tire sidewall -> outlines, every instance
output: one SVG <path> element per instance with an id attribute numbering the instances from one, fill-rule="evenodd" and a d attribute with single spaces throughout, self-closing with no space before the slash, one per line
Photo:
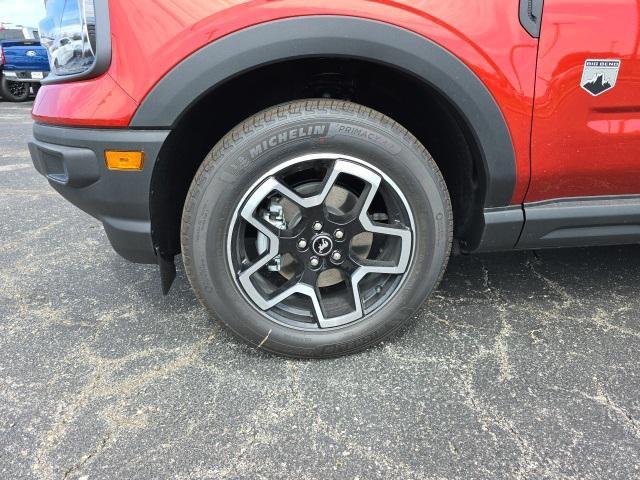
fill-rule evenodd
<path id="1" fill-rule="evenodd" d="M 384 338 L 406 322 L 438 283 L 448 257 L 451 239 L 449 198 L 442 178 L 433 161 L 411 136 L 380 114 L 378 118 L 321 110 L 303 111 L 299 114 L 276 119 L 251 130 L 238 138 L 232 148 L 215 148 L 204 163 L 185 205 L 185 215 L 188 219 L 183 230 L 183 251 L 190 262 L 189 278 L 204 305 L 237 334 L 250 343 L 281 354 L 310 357 L 334 356 L 361 349 Z M 236 209 L 255 181 L 267 172 L 288 160 L 311 153 L 339 154 L 361 159 L 388 175 L 400 188 L 412 210 L 414 226 L 413 254 L 407 274 L 392 298 L 379 309 L 364 319 L 342 327 L 311 332 L 287 327 L 269 319 L 254 306 L 236 282 L 228 261 L 227 238 Z M 283 132 L 289 133 L 281 143 L 273 142 L 272 138 L 283 139 Z"/>

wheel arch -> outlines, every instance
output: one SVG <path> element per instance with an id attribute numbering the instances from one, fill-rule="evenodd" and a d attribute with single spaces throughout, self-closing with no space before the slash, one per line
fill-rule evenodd
<path id="1" fill-rule="evenodd" d="M 487 88 L 476 74 L 451 52 L 426 38 L 403 28 L 377 21 L 354 17 L 332 16 L 309 16 L 267 22 L 229 35 L 203 47 L 178 64 L 159 81 L 141 103 L 130 124 L 134 128 L 173 128 L 178 125 L 185 114 L 204 97 L 221 86 L 252 70 L 281 62 L 307 58 L 350 58 L 369 61 L 406 73 L 436 91 L 450 103 L 469 131 L 478 153 L 481 184 L 480 204 L 476 206 L 475 222 L 481 230 L 484 226 L 483 210 L 509 206 L 516 183 L 516 160 L 510 133 L 499 106 Z M 473 235 L 478 242 L 482 231 Z"/>

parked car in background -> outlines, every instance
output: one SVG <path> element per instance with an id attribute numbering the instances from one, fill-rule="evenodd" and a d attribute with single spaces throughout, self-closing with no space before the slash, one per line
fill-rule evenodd
<path id="1" fill-rule="evenodd" d="M 42 47 L 37 37 L 37 30 L 28 28 L 2 28 L 0 32 L 0 96 L 6 100 L 15 102 L 27 100 L 32 90 L 36 93 L 42 80 L 49 74 L 49 63 L 46 49 Z"/>
<path id="2" fill-rule="evenodd" d="M 199 301 L 246 342 L 272 352 L 299 357 L 321 357 L 358 351 L 385 338 L 404 326 L 441 280 L 453 244 L 462 253 L 640 242 L 640 69 L 638 0 L 543 0 L 522 0 L 470 0 L 453 2 L 421 0 L 190 0 L 49 0 L 40 31 L 54 70 L 33 105 L 34 139 L 29 145 L 35 166 L 63 196 L 101 220 L 114 249 L 129 260 L 158 264 L 165 292 L 175 277 L 174 257 L 180 254 Z"/>

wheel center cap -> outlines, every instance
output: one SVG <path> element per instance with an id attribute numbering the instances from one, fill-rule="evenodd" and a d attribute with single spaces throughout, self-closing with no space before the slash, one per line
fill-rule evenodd
<path id="1" fill-rule="evenodd" d="M 315 254 L 321 256 L 325 256 L 329 254 L 333 249 L 333 243 L 332 239 L 329 235 L 325 234 L 320 234 L 315 237 L 312 241 L 312 248 Z"/>

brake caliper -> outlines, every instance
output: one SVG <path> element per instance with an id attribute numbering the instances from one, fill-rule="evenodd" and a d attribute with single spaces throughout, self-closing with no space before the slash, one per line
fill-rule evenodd
<path id="1" fill-rule="evenodd" d="M 274 197 L 269 200 L 268 209 L 262 210 L 261 215 L 264 220 L 280 230 L 287 230 L 287 224 L 284 215 L 284 210 L 279 198 Z M 256 245 L 258 254 L 262 255 L 269 249 L 269 242 L 268 237 L 261 232 L 257 232 Z M 281 270 L 281 255 L 277 254 L 267 265 L 267 270 L 276 272 Z"/>

